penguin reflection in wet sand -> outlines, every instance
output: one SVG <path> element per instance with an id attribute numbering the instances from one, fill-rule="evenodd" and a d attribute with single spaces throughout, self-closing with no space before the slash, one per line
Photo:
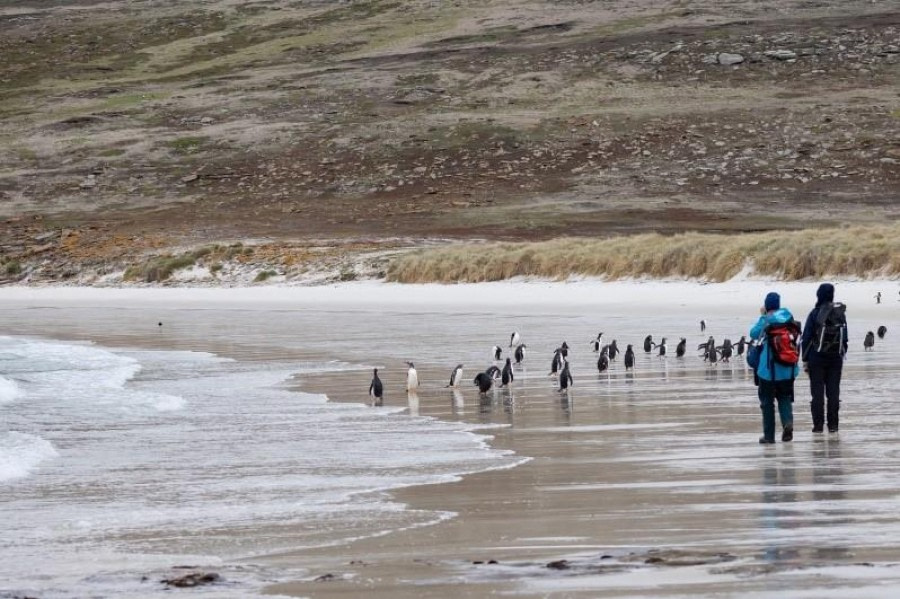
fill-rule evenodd
<path id="1" fill-rule="evenodd" d="M 520 334 L 516 331 L 511 334 L 509 347 L 511 348 L 515 346 L 519 343 L 520 339 Z"/>
<path id="2" fill-rule="evenodd" d="M 624 356 L 624 365 L 627 370 L 633 369 L 635 362 L 635 356 L 632 345 L 628 343 Z"/>
<path id="3" fill-rule="evenodd" d="M 643 344 L 643 348 L 646 353 L 651 353 L 653 348 L 654 344 L 652 337 L 652 335 L 648 335 L 644 340 Z"/>
<path id="4" fill-rule="evenodd" d="M 864 339 L 864 350 L 867 351 L 873 350 L 874 345 L 875 341 L 875 336 L 873 332 L 869 331 L 866 335 Z"/>
<path id="5" fill-rule="evenodd" d="M 524 361 L 526 345 L 521 343 L 516 349 L 514 355 L 515 359 L 515 363 L 518 365 Z"/>
<path id="6" fill-rule="evenodd" d="M 406 388 L 408 392 L 415 392 L 419 386 L 419 382 L 416 370 L 412 362 L 405 362 L 408 366 L 408 370 L 407 383 Z"/>
<path id="7" fill-rule="evenodd" d="M 676 357 L 681 358 L 685 355 L 686 351 L 686 338 L 681 338 L 676 348 Z"/>
<path id="8" fill-rule="evenodd" d="M 494 360 L 497 361 L 501 360 L 502 350 L 499 346 L 494 346 L 492 351 Z"/>
<path id="9" fill-rule="evenodd" d="M 512 368 L 511 359 L 507 357 L 505 365 L 502 371 L 501 386 L 505 387 L 512 383 L 514 379 L 513 369 Z"/>
<path id="10" fill-rule="evenodd" d="M 458 364 L 451 373 L 449 383 L 446 387 L 458 388 L 461 381 L 463 373 L 463 364 Z"/>
<path id="11" fill-rule="evenodd" d="M 563 368 L 560 373 L 559 380 L 560 387 L 559 392 L 563 392 L 567 390 L 571 385 L 572 387 L 574 382 L 570 371 L 569 364 L 566 359 L 563 363 Z"/>
<path id="12" fill-rule="evenodd" d="M 378 401 L 383 400 L 383 385 L 378 375 L 378 370 L 379 369 L 375 368 L 373 374 L 373 378 L 370 385 L 369 392 L 370 397 Z"/>
<path id="13" fill-rule="evenodd" d="M 490 375 L 485 372 L 481 372 L 475 377 L 473 381 L 474 385 L 478 387 L 481 394 L 485 394 L 490 390 L 493 384 L 493 379 Z"/>

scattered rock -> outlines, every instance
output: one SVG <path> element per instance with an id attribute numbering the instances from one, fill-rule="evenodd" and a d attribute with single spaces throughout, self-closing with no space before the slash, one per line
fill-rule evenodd
<path id="1" fill-rule="evenodd" d="M 718 64 L 726 66 L 736 65 L 744 62 L 744 56 L 740 54 L 728 53 L 719 53 L 717 56 L 717 60 Z"/>
<path id="2" fill-rule="evenodd" d="M 328 573 L 315 577 L 314 582 L 327 582 L 336 580 L 337 577 L 334 574 Z"/>
<path id="3" fill-rule="evenodd" d="M 558 560 L 547 563 L 546 567 L 550 569 L 561 570 L 567 570 L 571 568 L 571 564 L 568 560 L 562 559 L 563 560 Z"/>
<path id="4" fill-rule="evenodd" d="M 772 50 L 764 52 L 764 56 L 777 60 L 782 61 L 797 60 L 797 54 L 790 50 L 785 50 L 781 49 L 779 50 Z"/>
<path id="5" fill-rule="evenodd" d="M 220 575 L 216 573 L 195 572 L 181 576 L 160 581 L 170 587 L 183 588 L 187 588 L 205 585 L 213 583 L 220 579 Z"/>

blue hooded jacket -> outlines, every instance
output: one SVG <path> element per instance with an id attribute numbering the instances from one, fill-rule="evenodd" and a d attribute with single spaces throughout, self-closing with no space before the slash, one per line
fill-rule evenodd
<path id="1" fill-rule="evenodd" d="M 770 381 L 795 379 L 799 374 L 799 365 L 787 366 L 770 359 L 770 349 L 764 338 L 764 332 L 767 325 L 772 324 L 783 324 L 793 320 L 793 316 L 790 311 L 785 308 L 781 308 L 775 311 L 762 315 L 749 331 L 750 338 L 763 341 L 757 374 L 760 379 Z"/>

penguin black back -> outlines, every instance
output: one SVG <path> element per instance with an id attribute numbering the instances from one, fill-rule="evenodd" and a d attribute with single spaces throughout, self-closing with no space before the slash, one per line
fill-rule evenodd
<path id="1" fill-rule="evenodd" d="M 379 399 L 383 398 L 383 385 L 378 375 L 378 369 L 374 368 L 373 378 L 370 385 L 369 392 L 370 396 Z"/>
<path id="2" fill-rule="evenodd" d="M 630 369 L 634 367 L 635 361 L 635 357 L 632 344 L 628 344 L 624 356 L 624 364 L 626 369 Z"/>
<path id="3" fill-rule="evenodd" d="M 879 339 L 883 339 L 886 335 L 887 331 L 887 327 L 883 325 L 880 325 L 877 330 L 877 334 Z"/>

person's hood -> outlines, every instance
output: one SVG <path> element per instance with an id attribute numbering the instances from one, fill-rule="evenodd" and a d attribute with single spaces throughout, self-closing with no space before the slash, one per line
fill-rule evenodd
<path id="1" fill-rule="evenodd" d="M 782 324 L 792 321 L 793 319 L 792 313 L 786 308 L 781 308 L 765 316 L 769 323 L 773 323 Z"/>
<path id="2" fill-rule="evenodd" d="M 824 283 L 819 286 L 816 293 L 817 297 L 817 302 L 816 306 L 820 306 L 826 303 L 833 302 L 834 298 L 835 289 L 833 285 L 829 283 Z"/>

